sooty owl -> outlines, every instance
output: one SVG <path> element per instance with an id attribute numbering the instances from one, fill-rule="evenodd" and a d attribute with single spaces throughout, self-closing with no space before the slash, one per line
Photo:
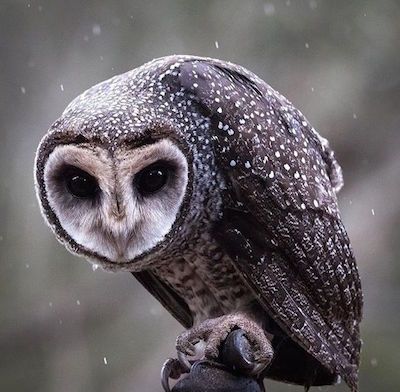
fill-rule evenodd
<path id="1" fill-rule="evenodd" d="M 303 115 L 285 98 L 252 73 L 237 65 L 213 59 L 188 56 L 171 56 L 156 60 L 90 88 L 71 103 L 41 141 L 36 158 L 36 187 L 43 214 L 57 237 L 69 250 L 110 271 L 130 271 L 187 330 L 177 338 L 177 351 L 186 356 L 192 356 L 196 342 L 205 340 L 205 357 L 217 358 L 220 345 L 233 328 L 243 329 L 254 350 L 254 372 L 270 378 L 307 386 L 333 384 L 341 377 L 356 392 L 360 347 L 359 326 L 362 310 L 362 293 L 354 256 L 338 210 L 336 194 L 342 186 L 341 170 L 327 141 L 314 130 Z"/>

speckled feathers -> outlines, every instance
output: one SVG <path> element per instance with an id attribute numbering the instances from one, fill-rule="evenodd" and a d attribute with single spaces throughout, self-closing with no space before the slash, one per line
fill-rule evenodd
<path id="1" fill-rule="evenodd" d="M 175 262 L 184 261 L 203 281 L 202 291 L 209 293 L 215 312 L 237 307 L 239 294 L 229 295 L 232 281 L 237 280 L 241 298 L 253 298 L 283 333 L 274 335 L 276 357 L 265 376 L 306 385 L 321 385 L 333 382 L 339 374 L 356 391 L 360 347 L 359 328 L 362 306 L 361 288 L 353 253 L 339 214 L 336 195 L 342 184 L 342 174 L 327 141 L 314 130 L 305 118 L 290 102 L 253 74 L 242 67 L 218 60 L 188 56 L 172 56 L 155 60 L 141 67 L 93 87 L 74 100 L 44 138 L 38 150 L 36 169 L 38 193 L 44 215 L 60 240 L 74 252 L 95 259 L 106 268 L 134 271 L 141 282 L 158 298 L 168 294 L 162 302 L 184 325 L 193 322 L 197 305 L 193 302 L 196 296 L 185 295 L 187 288 L 183 282 L 176 287 L 180 275 L 161 276 Z M 57 145 L 90 142 L 104 147 L 111 153 L 123 145 L 140 146 L 154 142 L 167 137 L 182 150 L 188 160 L 188 185 L 177 219 L 164 240 L 144 254 L 123 264 L 116 264 L 86 250 L 65 232 L 48 203 L 43 175 L 47 159 Z M 289 365 L 290 357 L 279 353 L 278 347 L 294 349 L 303 358 L 311 357 L 299 368 Z M 221 255 L 213 261 L 205 262 L 214 252 Z M 211 280 L 204 279 L 212 264 Z M 208 247 L 208 251 L 196 252 L 199 247 Z M 224 284 L 223 274 L 229 275 Z"/>

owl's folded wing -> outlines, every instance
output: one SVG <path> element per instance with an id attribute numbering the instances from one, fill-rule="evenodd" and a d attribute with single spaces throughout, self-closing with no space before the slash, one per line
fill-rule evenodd
<path id="1" fill-rule="evenodd" d="M 285 332 L 329 369 L 343 376 L 352 389 L 356 390 L 360 345 L 358 324 L 361 318 L 362 300 L 359 276 L 349 241 L 338 211 L 336 195 L 342 184 L 341 171 L 326 140 L 319 136 L 300 112 L 288 101 L 255 75 L 237 66 L 210 60 L 189 62 L 182 66 L 180 76 L 182 85 L 190 91 L 209 119 L 216 156 L 226 183 L 224 230 L 219 229 L 221 245 L 228 242 L 232 246 L 225 246 L 248 283 Z M 239 211 L 238 215 L 248 222 L 245 228 L 229 211 Z"/>

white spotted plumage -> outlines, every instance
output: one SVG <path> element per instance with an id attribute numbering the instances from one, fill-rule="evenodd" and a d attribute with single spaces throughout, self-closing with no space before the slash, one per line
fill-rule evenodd
<path id="1" fill-rule="evenodd" d="M 90 258 L 107 269 L 131 271 L 167 308 L 185 326 L 251 305 L 256 307 L 266 331 L 272 334 L 276 357 L 265 376 L 305 385 L 333 383 L 340 374 L 353 390 L 357 390 L 357 374 L 360 346 L 359 327 L 362 305 L 361 288 L 353 254 L 338 211 L 336 193 L 342 186 L 341 170 L 326 140 L 318 135 L 301 113 L 281 95 L 252 73 L 241 67 L 218 60 L 189 56 L 171 56 L 155 60 L 136 69 L 94 86 L 75 99 L 53 125 L 40 144 L 36 162 L 36 180 L 39 199 L 46 219 L 59 239 L 73 252 Z M 107 167 L 113 167 L 120 154 L 131 154 L 132 161 L 136 151 L 144 151 L 167 141 L 176 149 L 181 167 L 187 167 L 178 176 L 180 186 L 171 190 L 169 200 L 159 198 L 160 205 L 141 210 L 140 223 L 126 220 L 130 235 L 124 237 L 125 249 L 118 244 L 119 256 L 110 242 L 97 240 L 102 236 L 106 238 L 114 223 L 102 217 L 103 233 L 93 237 L 93 229 L 79 229 L 79 214 L 68 221 L 71 212 L 63 212 L 63 202 L 50 179 L 57 152 L 67 147 L 78 149 L 88 146 L 107 155 Z M 132 200 L 131 179 L 136 169 L 114 172 L 105 170 L 98 174 L 99 182 L 104 175 L 110 184 L 121 183 L 126 207 Z M 294 350 L 303 361 L 294 366 L 284 350 Z M 147 216 L 149 225 L 144 236 L 138 228 L 146 224 Z M 152 220 L 153 208 L 165 211 Z M 128 208 L 134 209 L 138 206 L 133 202 Z M 149 156 L 158 158 L 154 150 Z M 99 165 L 103 154 L 98 152 Z"/>

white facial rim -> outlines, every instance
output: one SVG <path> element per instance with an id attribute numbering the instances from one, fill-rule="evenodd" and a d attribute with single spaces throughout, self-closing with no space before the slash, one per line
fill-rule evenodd
<path id="1" fill-rule="evenodd" d="M 163 139 L 155 143 L 134 149 L 121 148 L 112 154 L 100 147 L 87 145 L 61 145 L 56 147 L 50 155 L 46 163 L 44 173 L 45 186 L 49 205 L 56 215 L 62 227 L 75 242 L 90 252 L 104 257 L 114 263 L 126 263 L 162 242 L 174 223 L 184 197 L 188 180 L 188 166 L 186 158 L 180 149 L 169 139 Z M 98 202 L 77 198 L 69 193 L 63 181 L 60 180 L 59 174 L 66 165 L 78 167 L 97 179 L 101 192 Z M 134 178 L 142 169 L 160 160 L 169 162 L 174 168 L 174 174 L 160 191 L 152 195 L 142 197 L 134 185 Z"/>

